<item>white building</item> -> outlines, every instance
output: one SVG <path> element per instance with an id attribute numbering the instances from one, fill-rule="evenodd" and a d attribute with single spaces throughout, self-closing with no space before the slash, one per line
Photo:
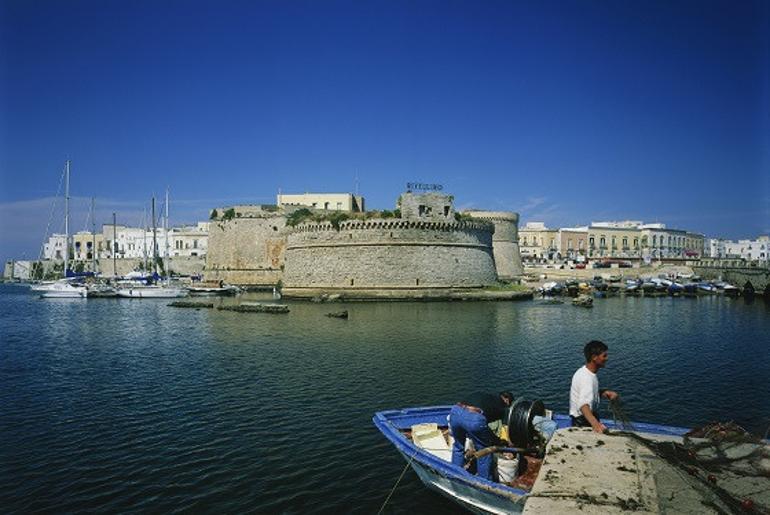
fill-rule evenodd
<path id="1" fill-rule="evenodd" d="M 277 196 L 277 204 L 279 207 L 286 206 L 306 206 L 314 209 L 356 212 L 362 212 L 365 210 L 363 197 L 347 193 L 338 193 L 320 194 L 316 193 L 294 194 L 279 194 Z"/>
<path id="2" fill-rule="evenodd" d="M 761 236 L 753 240 L 740 240 L 736 241 L 726 240 L 722 240 L 724 251 L 724 255 L 714 257 L 739 258 L 749 262 L 767 263 L 770 259 L 770 237 L 766 236 Z"/>
<path id="3" fill-rule="evenodd" d="M 156 228 L 154 235 L 152 230 L 108 224 L 103 225 L 103 233 L 104 245 L 99 245 L 98 254 L 100 258 L 112 258 L 114 249 L 117 258 L 146 259 L 151 260 L 154 254 L 160 257 L 165 256 L 167 250 L 169 256 L 205 256 L 207 251 L 209 222 L 200 222 L 193 226 L 186 226 L 169 229 L 168 236 L 164 228 Z M 154 249 L 155 242 L 157 242 L 157 255 Z"/>
<path id="4" fill-rule="evenodd" d="M 64 234 L 52 234 L 44 245 L 43 248 L 43 259 L 52 260 L 62 260 L 64 259 L 66 244 L 66 238 Z"/>
<path id="5" fill-rule="evenodd" d="M 171 247 L 169 251 L 169 255 L 174 256 L 205 256 L 207 251 L 208 236 L 209 228 L 209 222 L 200 222 L 193 226 L 174 228 L 170 230 L 170 240 Z"/>

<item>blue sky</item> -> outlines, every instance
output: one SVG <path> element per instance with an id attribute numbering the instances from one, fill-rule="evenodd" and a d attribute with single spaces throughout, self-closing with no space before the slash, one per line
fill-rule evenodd
<path id="1" fill-rule="evenodd" d="M 724 237 L 752 237 L 770 231 L 770 8 L 766 2 L 665 1 L 631 2 L 314 1 L 53 1 L 1 0 L 0 5 L 0 258 L 37 257 L 65 159 L 72 159 L 73 228 L 84 229 L 91 196 L 96 198 L 98 224 L 110 221 L 113 210 L 124 223 L 138 223 L 151 195 L 171 189 L 171 224 L 205 219 L 211 208 L 227 204 L 274 202 L 276 192 L 352 192 L 357 186 L 370 208 L 391 208 L 408 181 L 441 183 L 460 206 L 520 212 L 523 222 L 537 220 L 556 226 L 587 224 L 592 220 L 637 219 Z"/>

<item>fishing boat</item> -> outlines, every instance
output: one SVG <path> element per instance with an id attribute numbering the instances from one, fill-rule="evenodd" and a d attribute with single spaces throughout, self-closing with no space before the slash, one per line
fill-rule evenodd
<path id="1" fill-rule="evenodd" d="M 466 456 L 478 456 L 487 451 L 514 454 L 518 460 L 512 478 L 508 469 L 493 481 L 476 476 L 464 467 L 451 463 L 452 440 L 447 421 L 452 406 L 421 407 L 381 411 L 374 414 L 373 423 L 403 457 L 426 486 L 475 513 L 505 514 L 514 513 L 579 513 L 586 508 L 589 513 L 616 513 L 631 510 L 647 513 L 681 513 L 697 506 L 701 513 L 725 513 L 737 511 L 749 504 L 763 514 L 770 506 L 770 477 L 760 469 L 756 474 L 746 474 L 745 467 L 761 466 L 770 449 L 768 442 L 739 431 L 732 437 L 733 428 L 726 425 L 696 430 L 648 423 L 624 423 L 601 419 L 609 431 L 605 434 L 594 433 L 590 428 L 572 428 L 569 416 L 549 413 L 539 401 L 524 401 L 525 416 L 516 415 L 516 405 L 509 411 L 506 427 L 514 448 L 493 448 L 466 452 Z M 549 416 L 558 429 L 544 445 L 532 429 L 534 414 Z M 714 460 L 728 447 L 734 455 L 736 442 L 742 442 L 738 458 L 728 464 Z"/>
<path id="2" fill-rule="evenodd" d="M 65 205 L 64 209 L 65 213 L 64 219 L 65 227 L 65 242 L 63 268 L 63 278 L 57 281 L 43 283 L 35 285 L 30 289 L 39 293 L 42 298 L 87 298 L 87 289 L 82 285 L 74 281 L 78 278 L 70 278 L 69 263 L 70 237 L 69 239 L 69 193 L 70 171 L 70 162 L 68 159 L 65 164 L 64 176 L 65 188 Z"/>

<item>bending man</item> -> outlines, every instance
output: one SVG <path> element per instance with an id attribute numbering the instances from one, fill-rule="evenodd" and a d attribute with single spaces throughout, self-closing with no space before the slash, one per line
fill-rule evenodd
<path id="1" fill-rule="evenodd" d="M 464 456 L 466 439 L 470 438 L 477 451 L 487 447 L 498 445 L 504 446 L 508 444 L 496 436 L 487 425 L 503 418 L 505 411 L 511 404 L 513 400 L 512 393 L 504 391 L 497 395 L 491 394 L 478 394 L 470 397 L 452 407 L 449 417 L 450 431 L 454 440 L 452 451 L 452 463 L 459 466 L 463 466 L 465 461 Z M 489 480 L 493 480 L 493 456 L 490 454 L 477 459 L 477 475 Z"/>
<path id="2" fill-rule="evenodd" d="M 592 427 L 594 431 L 602 433 L 607 429 L 599 420 L 597 412 L 601 396 L 613 402 L 619 396 L 617 392 L 610 390 L 600 390 L 597 375 L 599 369 L 604 368 L 608 359 L 608 346 L 602 342 L 597 340 L 591 340 L 584 348 L 586 364 L 576 371 L 572 379 L 570 394 L 570 415 L 573 426 L 582 427 Z"/>

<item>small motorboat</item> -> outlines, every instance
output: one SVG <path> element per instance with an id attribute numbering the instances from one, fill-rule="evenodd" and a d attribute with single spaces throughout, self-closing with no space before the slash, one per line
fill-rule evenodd
<path id="1" fill-rule="evenodd" d="M 673 295 L 678 295 L 684 292 L 685 290 L 684 286 L 681 284 L 676 282 L 672 282 L 668 287 L 667 291 L 670 295 L 675 296 Z"/>
<path id="2" fill-rule="evenodd" d="M 700 282 L 702 283 L 698 283 L 698 290 L 703 293 L 717 293 L 717 288 L 713 284 L 706 282 Z"/>
<path id="3" fill-rule="evenodd" d="M 557 295 L 561 294 L 564 290 L 564 285 L 560 283 L 555 282 L 547 282 L 543 284 L 540 290 L 543 296 L 553 295 Z"/>
<path id="4" fill-rule="evenodd" d="M 31 290 L 39 293 L 41 298 L 87 298 L 87 291 L 86 287 L 80 284 L 76 283 L 69 279 L 62 279 L 55 281 L 31 286 Z"/>
<path id="5" fill-rule="evenodd" d="M 234 295 L 240 291 L 240 290 L 237 286 L 229 285 L 222 283 L 199 283 L 185 287 L 191 296 L 225 296 Z"/>
<path id="6" fill-rule="evenodd" d="M 770 507 L 770 477 L 760 471 L 745 475 L 753 467 L 761 467 L 761 461 L 770 451 L 769 442 L 752 436 L 735 424 L 711 424 L 695 430 L 647 423 L 624 423 L 601 419 L 609 431 L 605 434 L 594 433 L 590 428 L 573 428 L 569 416 L 549 413 L 540 401 L 518 400 L 508 412 L 503 424 L 513 448 L 492 447 L 467 451 L 465 467 L 451 463 L 453 440 L 447 424 L 451 406 L 421 407 L 380 411 L 373 416 L 373 423 L 404 458 L 426 486 L 473 512 L 494 514 L 527 513 L 578 513 L 585 509 L 590 513 L 618 513 L 631 510 L 647 513 L 673 513 L 690 512 L 693 506 L 705 506 L 715 513 L 740 512 L 742 506 L 751 506 L 754 512 L 765 513 Z M 497 456 L 497 480 L 487 480 L 470 472 L 474 457 L 491 452 Z M 718 458 L 727 446 L 733 450 L 738 441 L 742 447 L 740 455 L 717 469 Z M 548 436 L 535 430 L 535 415 L 555 423 L 556 431 Z M 720 494 L 713 488 L 717 476 Z M 511 455 L 516 464 L 509 468 Z"/>

